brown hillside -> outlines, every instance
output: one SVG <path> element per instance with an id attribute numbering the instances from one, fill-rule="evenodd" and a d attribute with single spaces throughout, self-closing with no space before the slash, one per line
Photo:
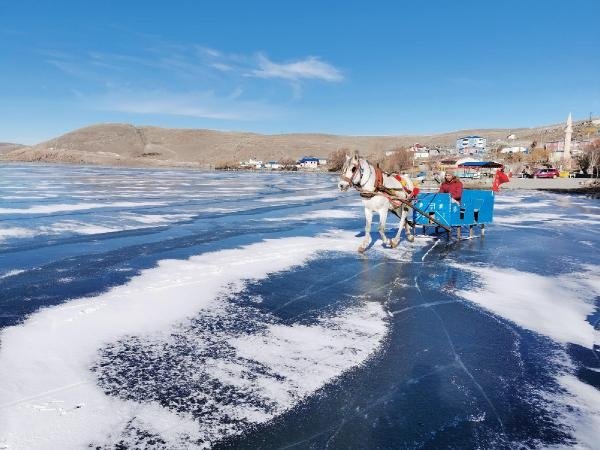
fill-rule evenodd
<path id="1" fill-rule="evenodd" d="M 10 152 L 17 149 L 25 147 L 25 146 L 21 144 L 9 143 L 1 143 L 0 141 L 0 155 L 2 155 Z"/>
<path id="2" fill-rule="evenodd" d="M 39 144 L 10 151 L 1 158 L 5 160 L 96 164 L 126 166 L 174 166 L 207 167 L 225 161 L 241 161 L 252 157 L 264 160 L 276 160 L 286 158 L 299 158 L 305 155 L 312 155 L 326 157 L 333 151 L 342 148 L 359 151 L 364 155 L 380 155 L 393 147 L 413 145 L 416 141 L 426 145 L 453 147 L 456 139 L 462 135 L 477 134 L 487 137 L 490 144 L 497 139 L 503 140 L 509 133 L 517 134 L 520 143 L 528 145 L 533 141 L 548 140 L 558 138 L 562 135 L 563 125 L 523 129 L 497 129 L 465 130 L 433 135 L 377 136 L 345 136 L 321 134 L 294 134 L 266 135 L 244 132 L 228 132 L 209 130 L 181 129 L 169 129 L 149 126 L 137 127 L 126 124 L 100 124 L 79 129 L 61 136 Z"/>

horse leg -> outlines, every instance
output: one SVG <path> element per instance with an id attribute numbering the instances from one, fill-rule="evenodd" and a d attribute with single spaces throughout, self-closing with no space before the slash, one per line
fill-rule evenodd
<path id="1" fill-rule="evenodd" d="M 402 207 L 402 209 L 399 226 L 398 229 L 396 236 L 391 240 L 391 247 L 393 248 L 397 247 L 399 243 L 401 238 L 401 234 L 402 230 L 405 226 L 407 213 L 406 208 Z"/>
<path id="2" fill-rule="evenodd" d="M 405 223 L 405 229 L 407 240 L 410 242 L 414 242 L 414 235 L 412 232 L 411 226 L 408 222 L 408 220 L 406 220 Z M 411 213 L 411 208 L 410 210 L 407 206 L 406 208 L 406 212 L 407 216 Z"/>
<path id="3" fill-rule="evenodd" d="M 385 234 L 385 227 L 387 219 L 388 211 L 388 210 L 387 206 L 377 211 L 379 215 L 379 228 L 378 230 L 384 245 L 388 246 L 389 244 L 390 246 L 390 241 Z"/>
<path id="4" fill-rule="evenodd" d="M 365 236 L 363 241 L 357 250 L 361 253 L 365 251 L 371 242 L 371 235 L 370 237 L 373 212 L 365 206 L 365 216 L 366 220 L 365 231 Z"/>

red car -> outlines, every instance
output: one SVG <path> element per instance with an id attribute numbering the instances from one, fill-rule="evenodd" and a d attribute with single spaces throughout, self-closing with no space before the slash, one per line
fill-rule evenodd
<path id="1" fill-rule="evenodd" d="M 560 176 L 558 169 L 554 168 L 541 168 L 543 169 L 539 169 L 534 173 L 533 177 L 536 178 L 556 178 Z"/>

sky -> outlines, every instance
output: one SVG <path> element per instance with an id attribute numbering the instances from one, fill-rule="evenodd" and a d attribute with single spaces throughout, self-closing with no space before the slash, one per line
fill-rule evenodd
<path id="1" fill-rule="evenodd" d="M 0 0 L 0 142 L 36 143 L 93 123 L 112 122 L 183 128 L 202 128 L 268 133 L 315 132 L 358 135 L 423 134 L 477 128 L 514 128 L 559 123 L 571 112 L 576 120 L 600 114 L 600 4 L 598 0 L 551 1 L 354 1 L 162 1 L 112 0 L 94 1 Z"/>

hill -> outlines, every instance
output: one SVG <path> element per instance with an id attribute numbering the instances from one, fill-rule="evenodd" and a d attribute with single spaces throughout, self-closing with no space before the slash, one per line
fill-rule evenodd
<path id="1" fill-rule="evenodd" d="M 1 143 L 0 141 L 0 155 L 2 155 L 11 152 L 11 151 L 25 147 L 25 146 L 21 144 L 9 143 Z"/>
<path id="2" fill-rule="evenodd" d="M 98 124 L 73 131 L 61 136 L 33 146 L 13 148 L 0 157 L 4 160 L 92 164 L 120 166 L 164 166 L 209 167 L 221 162 L 246 160 L 252 157 L 266 161 L 290 158 L 296 159 L 306 155 L 326 157 L 333 151 L 341 148 L 360 151 L 362 155 L 378 156 L 398 146 L 408 146 L 417 142 L 430 146 L 454 147 L 455 140 L 461 136 L 475 134 L 485 136 L 489 143 L 505 139 L 508 134 L 515 133 L 521 143 L 528 145 L 533 141 L 556 139 L 562 136 L 563 124 L 535 128 L 507 129 L 486 129 L 464 130 L 432 135 L 364 136 L 350 136 L 319 134 L 293 134 L 265 135 L 247 132 L 230 132 L 196 129 L 172 129 L 149 126 L 138 127 L 127 124 Z"/>

